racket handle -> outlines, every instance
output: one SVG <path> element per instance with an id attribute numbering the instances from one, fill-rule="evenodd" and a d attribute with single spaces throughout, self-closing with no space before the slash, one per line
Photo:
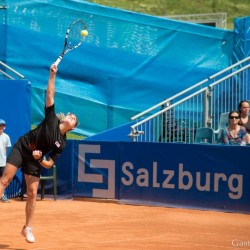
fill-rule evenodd
<path id="1" fill-rule="evenodd" d="M 54 64 L 55 64 L 57 67 L 62 59 L 62 57 L 60 55 L 57 60 L 56 60 Z"/>

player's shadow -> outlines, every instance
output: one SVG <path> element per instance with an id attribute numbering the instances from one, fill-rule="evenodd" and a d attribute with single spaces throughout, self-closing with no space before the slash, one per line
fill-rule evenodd
<path id="1" fill-rule="evenodd" d="M 13 248 L 8 245 L 4 244 L 0 244 L 0 249 L 13 250 L 25 250 L 25 248 Z"/>

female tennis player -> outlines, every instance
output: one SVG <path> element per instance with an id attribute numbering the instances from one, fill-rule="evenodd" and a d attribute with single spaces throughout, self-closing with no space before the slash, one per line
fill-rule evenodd
<path id="1" fill-rule="evenodd" d="M 53 63 L 50 68 L 50 74 L 47 87 L 47 92 L 45 110 L 45 119 L 33 130 L 20 137 L 14 145 L 7 159 L 7 163 L 2 177 L 0 180 L 0 197 L 15 175 L 19 167 L 24 174 L 27 188 L 27 198 L 25 211 L 26 217 L 25 225 L 22 229 L 21 234 L 25 237 L 27 242 L 31 243 L 35 242 L 35 238 L 32 232 L 32 223 L 36 205 L 37 192 L 39 184 L 39 180 L 41 171 L 41 166 L 48 169 L 52 167 L 56 159 L 63 151 L 66 145 L 66 133 L 71 130 L 72 130 L 77 126 L 78 122 L 76 115 L 69 113 L 60 120 L 55 113 L 54 97 L 55 91 L 55 82 L 57 70 L 57 66 Z"/>

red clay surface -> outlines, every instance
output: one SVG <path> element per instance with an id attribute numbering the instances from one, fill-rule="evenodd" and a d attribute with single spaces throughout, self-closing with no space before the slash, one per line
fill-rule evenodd
<path id="1" fill-rule="evenodd" d="M 167 249 L 172 250 L 221 249 L 219 250 L 232 249 L 250 249 L 250 216 L 245 214 L 229 213 L 181 209 L 160 207 L 128 205 L 106 202 L 98 202 L 79 200 L 59 200 L 55 201 L 50 199 L 38 200 L 33 230 L 36 240 L 33 244 L 27 243 L 20 233 L 21 229 L 24 224 L 24 214 L 25 202 L 18 199 L 12 200 L 10 204 L 0 203 L 1 218 L 0 225 L 0 249 L 22 250 L 26 249 L 47 250 L 104 249 L 125 250 Z"/>

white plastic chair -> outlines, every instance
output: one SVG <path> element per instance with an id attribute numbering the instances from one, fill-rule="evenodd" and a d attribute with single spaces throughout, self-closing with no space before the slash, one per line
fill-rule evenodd
<path id="1" fill-rule="evenodd" d="M 224 112 L 226 113 L 221 113 L 219 122 L 218 129 L 213 131 L 215 132 L 214 133 L 218 135 L 221 129 L 225 128 L 228 124 L 228 120 L 229 112 Z"/>
<path id="2" fill-rule="evenodd" d="M 219 122 L 218 129 L 216 130 L 214 130 L 215 139 L 216 143 L 219 143 L 220 145 L 221 141 L 221 133 L 223 128 L 224 130 L 225 126 L 226 128 L 228 124 L 228 120 L 229 112 L 224 112 L 226 113 L 221 113 Z"/>

